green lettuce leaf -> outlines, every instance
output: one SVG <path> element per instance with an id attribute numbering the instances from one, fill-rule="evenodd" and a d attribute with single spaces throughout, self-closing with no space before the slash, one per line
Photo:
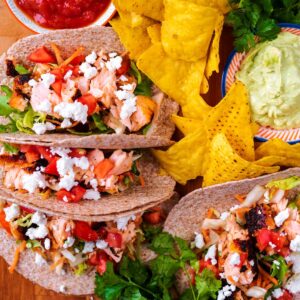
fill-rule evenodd
<path id="1" fill-rule="evenodd" d="M 22 65 L 18 64 L 15 66 L 15 70 L 21 75 L 25 75 L 30 73 L 28 69 L 27 69 Z"/>
<path id="2" fill-rule="evenodd" d="M 283 190 L 289 190 L 294 188 L 295 187 L 300 185 L 300 177 L 296 176 L 293 176 L 285 179 L 274 181 L 271 182 L 266 185 L 267 188 L 276 187 Z"/>
<path id="3" fill-rule="evenodd" d="M 5 85 L 1 85 L 0 88 L 4 95 L 0 95 L 0 116 L 4 116 L 6 117 L 10 115 L 14 110 L 8 103 L 12 95 L 12 91 L 9 87 Z"/>
<path id="4" fill-rule="evenodd" d="M 271 276 L 275 277 L 278 280 L 279 284 L 282 284 L 287 272 L 288 272 L 288 266 L 285 261 L 285 260 L 282 256 L 278 255 L 273 255 L 271 256 L 264 256 L 263 259 L 264 260 L 268 262 L 272 263 L 271 270 Z"/>
<path id="5" fill-rule="evenodd" d="M 16 147 L 12 145 L 7 143 L 3 143 L 4 151 L 11 154 L 17 154 L 19 151 L 20 150 Z"/>

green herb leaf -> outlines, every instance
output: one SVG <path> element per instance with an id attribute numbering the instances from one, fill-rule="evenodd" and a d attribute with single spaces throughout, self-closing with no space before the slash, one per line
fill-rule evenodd
<path id="1" fill-rule="evenodd" d="M 102 119 L 102 116 L 99 114 L 95 114 L 91 116 L 93 117 L 92 118 L 96 127 L 100 132 L 101 133 L 105 133 L 109 131 L 109 127 L 106 126 Z"/>
<path id="2" fill-rule="evenodd" d="M 283 257 L 279 255 L 274 255 L 270 256 L 267 256 L 263 257 L 264 260 L 272 263 L 271 270 L 271 276 L 272 276 L 278 279 L 279 284 L 282 284 L 286 274 L 288 271 L 288 267 Z"/>
<path id="3" fill-rule="evenodd" d="M 276 187 L 282 190 L 288 190 L 292 189 L 297 186 L 300 185 L 300 177 L 296 176 L 293 176 L 285 179 L 274 181 L 269 182 L 266 186 L 268 188 Z"/>
<path id="4" fill-rule="evenodd" d="M 196 259 L 197 257 L 195 253 L 190 249 L 188 242 L 180 238 L 176 237 L 174 238 L 177 244 L 180 251 L 180 259 L 184 262 Z"/>
<path id="5" fill-rule="evenodd" d="M 136 78 L 137 82 L 137 86 L 133 93 L 136 95 L 142 95 L 150 97 L 152 96 L 152 83 L 150 79 L 145 75 L 141 73 L 138 69 L 136 65 L 133 61 L 131 61 L 131 65 L 129 73 Z"/>
<path id="6" fill-rule="evenodd" d="M 140 292 L 140 290 L 136 287 L 130 287 L 126 288 L 122 297 L 122 300 L 147 300 L 147 298 L 143 297 Z"/>
<path id="7" fill-rule="evenodd" d="M 27 69 L 22 65 L 18 64 L 15 66 L 15 70 L 21 75 L 29 74 L 30 73 L 28 69 Z"/>
<path id="8" fill-rule="evenodd" d="M 144 223 L 142 223 L 142 229 L 144 233 L 144 236 L 147 241 L 151 243 L 154 238 L 162 232 L 162 227 L 160 226 L 155 226 L 150 224 Z"/>
<path id="9" fill-rule="evenodd" d="M 158 235 L 154 237 L 153 241 L 151 242 L 150 249 L 161 255 L 165 254 L 169 254 L 176 255 L 176 252 L 174 248 L 175 243 L 175 239 L 169 234 L 165 232 L 163 232 Z"/>
<path id="10" fill-rule="evenodd" d="M 11 89 L 6 85 L 1 85 L 1 90 L 5 95 L 6 96 L 9 98 L 11 97 L 13 93 Z"/>
<path id="11" fill-rule="evenodd" d="M 3 143 L 4 151 L 11 154 L 17 154 L 19 151 L 20 150 L 16 147 L 12 145 L 7 143 Z"/>
<path id="12" fill-rule="evenodd" d="M 136 162 L 135 160 L 132 165 L 132 167 L 131 172 L 137 176 L 141 175 L 140 174 L 140 173 L 137 167 Z"/>

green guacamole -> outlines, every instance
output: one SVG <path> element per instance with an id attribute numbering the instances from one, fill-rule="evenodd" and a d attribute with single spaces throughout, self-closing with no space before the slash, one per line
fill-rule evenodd
<path id="1" fill-rule="evenodd" d="M 236 74 L 236 78 L 245 84 L 250 94 L 250 102 L 252 114 L 252 119 L 261 125 L 268 126 L 278 129 L 284 129 L 300 127 L 300 36 L 286 32 L 281 32 L 275 40 L 258 44 L 257 46 L 250 51 L 243 63 L 240 71 Z"/>

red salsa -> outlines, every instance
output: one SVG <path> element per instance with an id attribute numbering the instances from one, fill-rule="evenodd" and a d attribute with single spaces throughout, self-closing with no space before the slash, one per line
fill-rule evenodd
<path id="1" fill-rule="evenodd" d="M 18 7 L 37 23 L 41 26 L 52 29 L 75 28 L 84 27 L 93 23 L 102 15 L 110 4 L 111 0 L 15 0 Z"/>

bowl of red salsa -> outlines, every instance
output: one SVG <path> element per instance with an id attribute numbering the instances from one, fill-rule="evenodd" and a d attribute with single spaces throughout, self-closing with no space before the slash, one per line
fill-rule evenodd
<path id="1" fill-rule="evenodd" d="M 21 23 L 33 31 L 39 33 L 43 33 L 58 29 L 62 29 L 79 28 L 96 25 L 104 25 L 112 18 L 116 11 L 114 6 L 111 0 L 5 0 L 10 10 Z"/>

